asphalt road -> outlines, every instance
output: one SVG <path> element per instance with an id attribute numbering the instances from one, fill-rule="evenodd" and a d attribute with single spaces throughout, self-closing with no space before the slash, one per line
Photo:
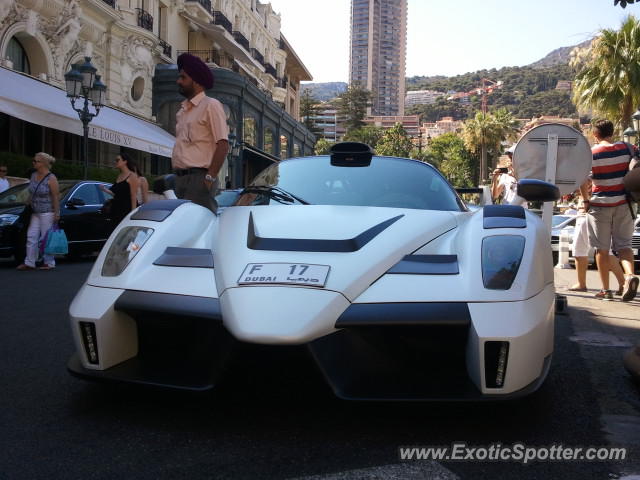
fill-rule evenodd
<path id="1" fill-rule="evenodd" d="M 268 478 L 383 478 L 608 479 L 632 473 L 640 461 L 637 443 L 605 431 L 606 405 L 623 403 L 637 413 L 639 389 L 621 371 L 620 348 L 593 351 L 570 339 L 575 333 L 570 316 L 557 316 L 556 350 L 550 376 L 540 391 L 520 401 L 493 403 L 423 403 L 405 404 L 353 403 L 336 400 L 315 371 L 300 358 L 280 358 L 276 372 L 258 364 L 259 374 L 247 374 L 208 394 L 191 394 L 89 383 L 70 376 L 64 367 L 73 350 L 67 315 L 68 305 L 90 270 L 91 261 L 61 262 L 54 272 L 16 272 L 7 261 L 0 261 L 0 353 L 0 479 L 83 479 Z M 581 446 L 629 446 L 628 459 L 622 462 L 535 462 L 526 466 L 513 462 L 455 462 L 399 461 L 398 446 L 447 446 L 459 440 L 473 446 L 522 442 L 528 446 L 559 444 Z M 609 403 L 601 401 L 611 395 Z"/>

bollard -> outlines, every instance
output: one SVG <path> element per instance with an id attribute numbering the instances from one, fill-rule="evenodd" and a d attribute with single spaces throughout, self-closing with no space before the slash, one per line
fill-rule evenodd
<path id="1" fill-rule="evenodd" d="M 567 297 L 564 295 L 556 294 L 556 300 L 555 313 L 561 315 L 566 315 L 567 313 Z"/>
<path id="2" fill-rule="evenodd" d="M 558 262 L 555 268 L 562 269 L 567 269 L 571 268 L 569 261 L 569 241 L 571 237 L 569 233 L 568 229 L 562 229 L 560 232 L 558 248 Z"/>

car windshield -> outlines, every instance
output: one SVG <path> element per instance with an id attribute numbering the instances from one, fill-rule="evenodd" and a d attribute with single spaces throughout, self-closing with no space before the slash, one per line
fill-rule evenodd
<path id="1" fill-rule="evenodd" d="M 0 193 L 0 206 L 5 206 L 17 204 L 26 204 L 29 198 L 29 190 L 28 192 L 29 182 L 28 182 L 12 187 L 4 192 Z M 60 198 L 64 197 L 64 196 L 72 186 L 78 182 L 72 181 L 63 181 L 59 181 Z"/>
<path id="2" fill-rule="evenodd" d="M 348 167 L 331 165 L 329 156 L 318 156 L 292 159 L 273 164 L 257 176 L 237 203 L 239 205 L 261 205 L 291 203 L 307 203 L 317 205 L 367 206 L 449 211 L 462 211 L 464 207 L 455 192 L 438 171 L 426 164 L 408 159 L 385 157 L 373 157 L 370 165 L 362 167 Z"/>
<path id="3" fill-rule="evenodd" d="M 10 188 L 4 192 L 0 193 L 0 205 L 22 204 L 26 203 L 29 197 L 28 187 L 30 183 L 24 183 Z"/>

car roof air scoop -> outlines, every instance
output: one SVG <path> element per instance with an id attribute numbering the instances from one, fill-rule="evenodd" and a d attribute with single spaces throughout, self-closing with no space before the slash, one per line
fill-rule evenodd
<path id="1" fill-rule="evenodd" d="M 354 167 L 366 167 L 370 165 L 373 154 L 373 152 L 370 146 L 366 144 L 357 142 L 340 142 L 332 146 L 330 150 L 331 161 L 331 165 L 335 166 Z"/>

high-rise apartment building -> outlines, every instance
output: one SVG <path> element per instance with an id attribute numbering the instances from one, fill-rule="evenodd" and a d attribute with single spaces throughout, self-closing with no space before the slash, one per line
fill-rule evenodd
<path id="1" fill-rule="evenodd" d="M 351 40 L 350 63 L 350 84 L 359 84 L 373 93 L 372 106 L 368 114 L 373 115 L 404 115 L 405 83 L 406 32 L 407 18 L 407 0 L 351 0 Z"/>

